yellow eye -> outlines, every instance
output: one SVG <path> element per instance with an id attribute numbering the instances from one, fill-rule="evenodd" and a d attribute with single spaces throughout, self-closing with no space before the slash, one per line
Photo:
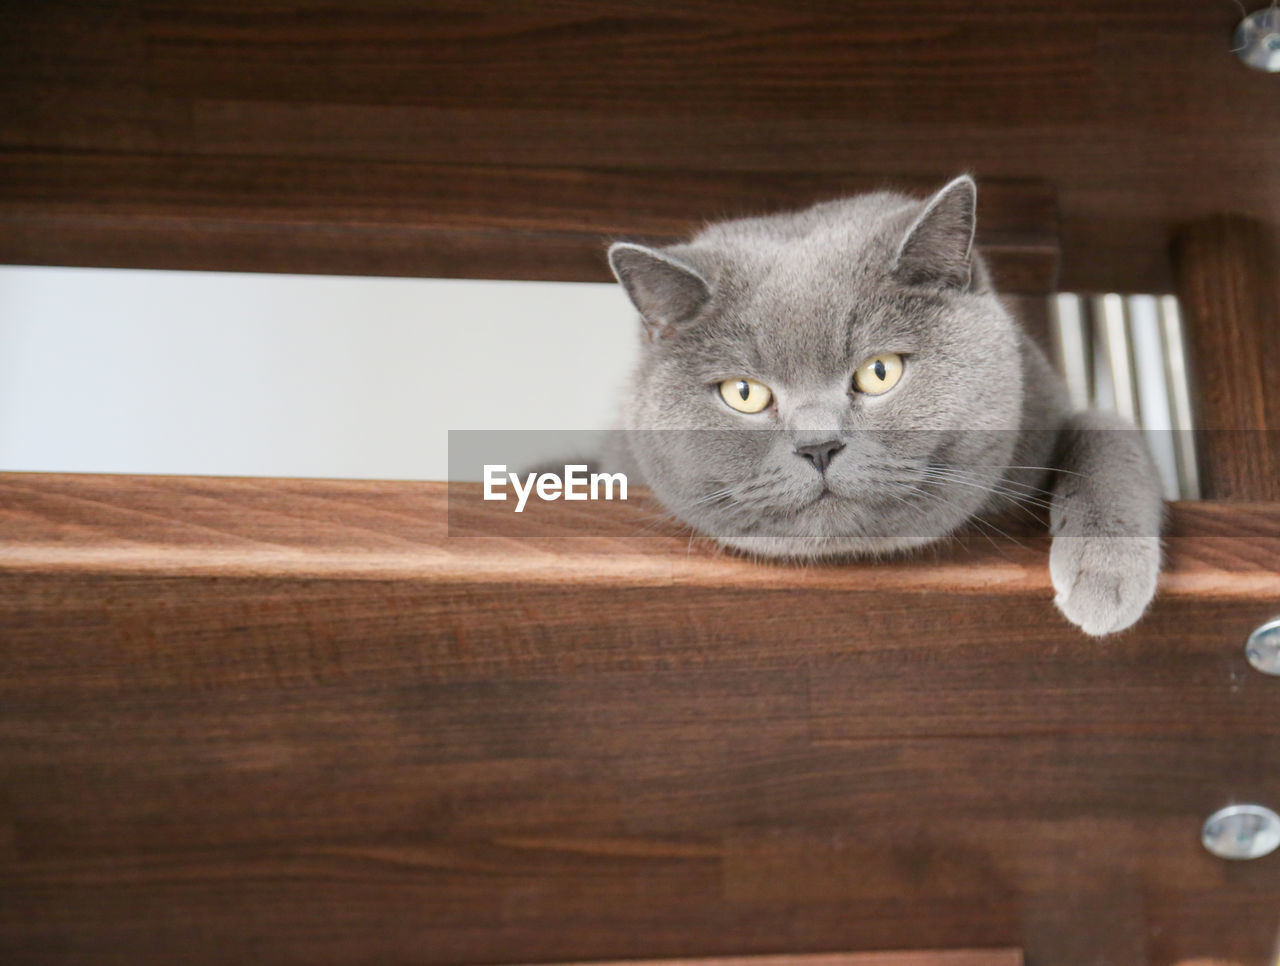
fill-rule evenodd
<path id="1" fill-rule="evenodd" d="M 895 353 L 881 353 L 869 358 L 859 365 L 853 374 L 853 387 L 856 391 L 870 395 L 882 394 L 893 388 L 898 383 L 903 371 L 903 357 Z"/>
<path id="2" fill-rule="evenodd" d="M 772 392 L 768 387 L 756 381 L 744 378 L 726 380 L 719 384 L 719 391 L 722 398 L 730 407 L 739 412 L 750 414 L 761 412 L 768 406 L 772 399 Z"/>

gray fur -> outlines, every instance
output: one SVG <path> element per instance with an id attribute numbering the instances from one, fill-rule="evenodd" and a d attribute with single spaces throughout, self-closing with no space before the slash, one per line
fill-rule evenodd
<path id="1" fill-rule="evenodd" d="M 998 299 L 973 241 L 977 188 L 962 176 L 925 201 L 887 191 L 819 204 L 803 211 L 712 224 L 685 243 L 659 250 L 622 242 L 610 248 L 610 263 L 644 320 L 641 357 L 622 399 L 619 463 L 646 483 L 673 515 L 727 547 L 758 555 L 799 560 L 838 556 L 876 556 L 934 543 L 973 523 L 1043 499 L 1050 503 L 1051 575 L 1061 612 L 1089 634 L 1115 633 L 1139 619 L 1154 593 L 1159 564 L 1160 494 L 1155 469 L 1137 435 L 1112 417 L 1071 411 L 1062 382 Z M 850 391 L 852 372 L 861 361 L 878 352 L 900 352 L 907 360 L 900 384 L 880 397 Z M 716 394 L 719 381 L 739 376 L 754 379 L 773 389 L 774 404 L 754 416 L 735 412 Z M 827 440 L 843 444 L 823 472 L 795 448 Z"/>

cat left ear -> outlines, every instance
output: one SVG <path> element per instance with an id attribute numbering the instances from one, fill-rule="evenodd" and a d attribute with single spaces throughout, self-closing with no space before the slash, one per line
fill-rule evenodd
<path id="1" fill-rule="evenodd" d="M 972 251 L 976 220 L 976 185 L 971 177 L 963 175 L 950 182 L 935 194 L 909 228 L 899 246 L 893 265 L 893 274 L 907 284 L 940 286 L 946 288 L 965 290 L 969 288 L 973 277 Z"/>
<path id="2" fill-rule="evenodd" d="M 693 319 L 710 298 L 710 286 L 698 271 L 669 252 L 618 241 L 609 248 L 608 256 L 611 268 L 639 312 L 651 337 L 658 337 L 670 331 L 672 327 Z"/>

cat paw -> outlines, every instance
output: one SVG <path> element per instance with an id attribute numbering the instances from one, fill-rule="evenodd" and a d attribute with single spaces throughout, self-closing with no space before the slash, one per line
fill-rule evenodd
<path id="1" fill-rule="evenodd" d="M 1050 574 L 1056 594 L 1054 603 L 1067 619 L 1090 635 L 1100 636 L 1117 632 L 1132 625 L 1140 618 L 1155 594 L 1160 562 L 1159 538 L 1155 537 L 1103 536 L 1059 536 L 1053 538 L 1050 555 Z"/>

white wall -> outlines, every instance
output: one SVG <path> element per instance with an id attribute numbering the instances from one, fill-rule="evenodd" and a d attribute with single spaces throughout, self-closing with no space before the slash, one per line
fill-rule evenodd
<path id="1" fill-rule="evenodd" d="M 448 429 L 599 429 L 607 426 L 636 341 L 637 322 L 623 292 L 615 285 L 0 267 L 0 470 L 437 479 L 446 478 Z"/>

